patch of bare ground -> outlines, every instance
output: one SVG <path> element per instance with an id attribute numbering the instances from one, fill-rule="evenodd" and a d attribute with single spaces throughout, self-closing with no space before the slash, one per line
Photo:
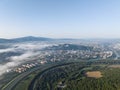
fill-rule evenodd
<path id="1" fill-rule="evenodd" d="M 102 76 L 101 72 L 99 71 L 88 71 L 88 73 L 87 71 L 85 75 L 88 77 L 95 78 L 101 78 Z"/>

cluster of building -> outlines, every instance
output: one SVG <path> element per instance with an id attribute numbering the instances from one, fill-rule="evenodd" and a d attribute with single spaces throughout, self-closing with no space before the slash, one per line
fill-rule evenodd
<path id="1" fill-rule="evenodd" d="M 105 59 L 109 58 L 113 56 L 113 52 L 111 51 L 105 51 L 100 53 L 100 57 L 103 59 Z"/>
<path id="2" fill-rule="evenodd" d="M 13 71 L 19 73 L 25 72 L 25 71 L 29 69 L 37 66 L 38 65 L 44 64 L 49 62 L 53 62 L 67 60 L 82 60 L 97 59 L 107 59 L 113 57 L 114 55 L 113 51 L 107 50 L 103 48 L 102 49 L 98 47 L 94 47 L 96 48 L 93 48 L 93 50 L 50 50 L 41 52 L 44 54 L 42 56 L 42 54 L 39 56 L 35 58 L 37 63 L 30 62 L 26 64 L 24 64 L 18 67 L 13 70 L 7 70 L 7 72 Z"/>
<path id="3" fill-rule="evenodd" d="M 28 64 L 24 64 L 14 69 L 13 71 L 17 73 L 21 73 L 26 71 L 31 68 L 38 66 L 38 65 L 47 63 L 48 62 L 44 60 L 43 62 L 43 60 L 38 63 L 32 63 L 32 62 Z"/>
<path id="4" fill-rule="evenodd" d="M 45 60 L 46 59 L 48 61 L 54 62 L 55 61 L 68 60 L 83 59 L 87 59 L 85 60 L 92 59 L 104 59 L 111 58 L 113 55 L 113 51 L 90 51 L 76 50 L 56 50 L 58 51 L 53 51 L 51 54 L 51 55 L 46 56 Z"/>
<path id="5" fill-rule="evenodd" d="M 19 73 L 20 73 L 24 72 L 29 69 L 36 66 L 38 63 L 32 63 L 28 64 L 24 64 L 19 67 L 18 67 L 12 71 Z"/>

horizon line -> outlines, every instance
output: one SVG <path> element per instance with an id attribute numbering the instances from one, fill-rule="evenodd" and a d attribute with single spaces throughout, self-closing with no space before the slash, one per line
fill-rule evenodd
<path id="1" fill-rule="evenodd" d="M 77 39 L 75 40 L 79 39 L 77 40 L 82 39 L 89 39 L 87 40 L 92 39 L 97 39 L 95 40 L 104 39 L 120 39 L 120 37 L 111 37 L 113 38 L 108 37 L 104 38 L 106 37 L 83 37 L 79 38 L 69 37 L 58 37 L 60 38 L 56 37 L 48 37 L 44 36 L 46 37 L 42 36 L 34 36 L 30 35 L 32 36 L 24 36 L 14 37 L 10 38 L 0 37 L 0 39 L 15 39 L 19 38 L 32 37 L 39 38 L 43 38 L 56 39 Z"/>

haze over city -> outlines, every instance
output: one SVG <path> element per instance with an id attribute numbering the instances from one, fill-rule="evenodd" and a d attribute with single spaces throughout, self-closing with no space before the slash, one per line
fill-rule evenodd
<path id="1" fill-rule="evenodd" d="M 35 0 L 33 3 L 33 0 L 0 0 L 0 38 L 12 38 L 26 36 L 37 36 L 55 38 L 120 38 L 120 25 L 119 27 L 120 21 L 120 11 L 119 13 L 120 7 L 120 1 L 118 0 L 68 0 Z"/>

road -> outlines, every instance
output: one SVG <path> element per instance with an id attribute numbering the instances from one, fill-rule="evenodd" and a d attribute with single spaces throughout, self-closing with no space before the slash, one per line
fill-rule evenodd
<path id="1" fill-rule="evenodd" d="M 37 67 L 35 68 L 34 68 L 28 71 L 21 74 L 15 78 L 2 88 L 2 90 L 12 90 L 12 89 L 18 82 L 19 84 L 19 80 L 20 81 L 28 75 L 37 70 L 41 68 L 42 67 Z"/>
<path id="2" fill-rule="evenodd" d="M 28 90 L 34 90 L 34 84 L 36 80 L 40 77 L 46 72 L 52 69 L 65 65 L 73 64 L 73 62 L 69 63 L 68 63 L 56 65 L 46 69 L 42 71 L 33 79 L 28 88 Z M 75 63 L 75 62 L 74 61 L 74 63 Z"/>
<path id="3" fill-rule="evenodd" d="M 43 68 L 41 72 L 33 79 L 30 85 L 28 90 L 32 90 L 33 88 L 34 82 L 38 76 L 42 75 L 43 73 L 53 68 L 64 65 L 70 64 L 74 63 L 72 61 L 71 63 L 57 64 L 53 64 L 45 67 L 45 65 L 42 65 L 44 66 L 34 68 L 28 71 L 23 73 L 16 77 L 12 80 L 6 85 L 1 89 L 4 90 L 13 90 L 13 89 L 20 81 L 33 72 L 38 70 L 42 68 Z M 46 69 L 46 67 L 47 67 L 47 68 Z"/>

